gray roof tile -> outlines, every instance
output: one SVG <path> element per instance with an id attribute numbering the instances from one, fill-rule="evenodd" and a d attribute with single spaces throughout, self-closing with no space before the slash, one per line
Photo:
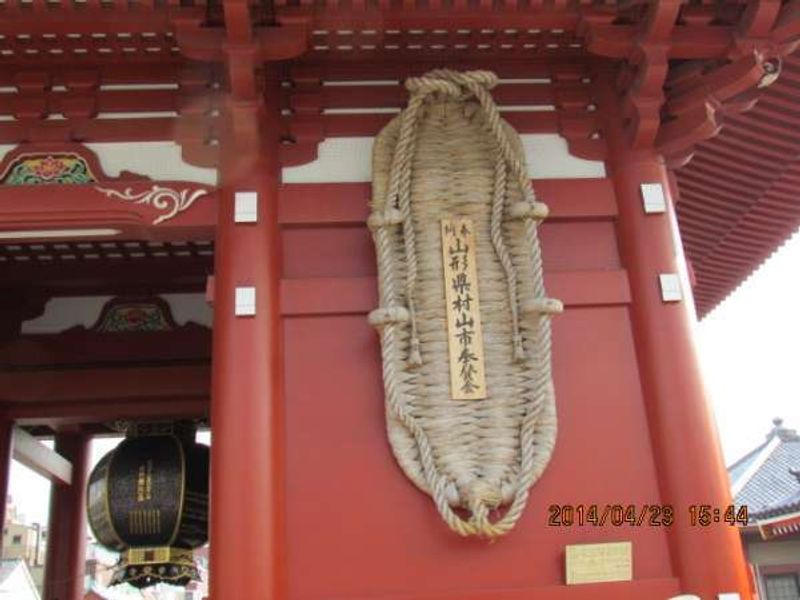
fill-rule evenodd
<path id="1" fill-rule="evenodd" d="M 732 465 L 728 471 L 734 483 L 758 462 L 763 461 L 737 493 L 734 500 L 737 505 L 747 505 L 751 515 L 766 517 L 789 512 L 796 504 L 800 506 L 800 480 L 789 471 L 800 469 L 800 437 L 793 430 L 782 428 L 780 422 L 776 420 L 776 426 L 768 437 L 767 442 Z M 769 442 L 777 436 L 780 442 L 770 449 Z M 763 452 L 769 452 L 768 456 L 762 457 Z"/>

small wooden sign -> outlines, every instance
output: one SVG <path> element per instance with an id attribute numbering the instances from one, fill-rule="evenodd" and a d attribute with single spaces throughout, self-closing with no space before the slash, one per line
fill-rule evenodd
<path id="1" fill-rule="evenodd" d="M 441 219 L 441 231 L 450 370 L 451 398 L 459 400 L 483 399 L 487 397 L 484 362 L 484 353 L 480 312 L 474 225 L 469 218 Z"/>
<path id="2" fill-rule="evenodd" d="M 618 543 L 610 543 L 575 545 L 566 546 L 566 585 L 621 581 L 631 581 L 633 576 L 632 569 L 632 542 L 620 542 Z"/>

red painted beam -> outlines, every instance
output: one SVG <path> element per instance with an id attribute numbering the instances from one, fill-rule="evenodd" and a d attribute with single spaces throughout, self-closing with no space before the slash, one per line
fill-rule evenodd
<path id="1" fill-rule="evenodd" d="M 319 9 L 314 12 L 312 24 L 313 28 L 319 30 L 362 30 L 445 29 L 449 30 L 460 29 L 573 29 L 577 26 L 579 19 L 578 11 L 565 5 L 561 10 L 557 8 L 521 11 L 494 9 L 457 9 L 450 8 L 411 10 L 407 8 L 385 9 L 343 10 L 339 8 L 327 8 Z M 277 11 L 279 20 L 296 17 L 299 9 L 284 6 Z"/>
<path id="2" fill-rule="evenodd" d="M 358 63 L 340 62 L 317 62 L 307 59 L 301 59 L 292 63 L 288 68 L 290 79 L 296 82 L 314 83 L 321 80 L 334 81 L 401 80 L 411 76 L 419 76 L 432 69 L 442 67 L 442 61 L 430 56 L 423 56 L 414 61 L 395 59 L 379 60 L 366 60 Z M 546 59 L 540 56 L 534 55 L 523 59 L 513 58 L 502 62 L 479 56 L 469 56 L 447 63 L 450 68 L 461 70 L 487 69 L 496 72 L 499 77 L 508 79 L 547 78 L 559 74 L 570 73 L 574 75 L 573 80 L 589 75 L 589 65 L 585 59 L 576 59 L 560 58 Z"/>
<path id="3" fill-rule="evenodd" d="M 139 333 L 97 333 L 81 328 L 75 328 L 56 334 L 24 335 L 15 340 L 0 345 L 0 369 L 12 368 L 19 369 L 42 367 L 53 369 L 71 366 L 93 366 L 100 369 L 115 364 L 136 362 L 163 363 L 209 362 L 211 353 L 211 330 L 201 326 L 188 324 L 175 331 Z"/>
<path id="4" fill-rule="evenodd" d="M 96 260 L 37 260 L 38 253 L 31 253 L 28 261 L 8 260 L 0 264 L 0 284 L 3 288 L 28 287 L 33 283 L 51 295 L 77 295 L 115 293 L 129 293 L 143 290 L 174 291 L 203 291 L 207 277 L 213 270 L 210 256 L 164 257 L 103 259 L 102 255 L 108 252 L 128 254 L 128 249 L 94 247 L 77 253 L 96 253 L 101 258 Z M 370 193 L 370 183 L 337 183 L 333 184 L 293 184 L 281 186 L 279 192 L 278 219 L 284 229 L 339 225 L 363 226 L 367 216 Z M 566 180 L 534 180 L 537 195 L 551 207 L 551 216 L 545 229 L 565 220 L 611 220 L 616 214 L 615 202 L 608 179 Z M 209 196 L 178 219 L 154 226 L 140 228 L 142 239 L 156 238 L 179 239 L 185 234 L 184 224 L 203 231 L 214 231 L 216 217 L 211 207 L 216 207 L 217 199 Z M 31 211 L 26 227 L 76 226 L 72 221 L 58 220 L 58 207 L 62 206 L 64 198 L 58 195 L 42 197 L 39 193 L 31 192 L 23 205 Z M 95 201 L 77 192 L 78 185 L 75 190 L 66 190 L 71 210 L 77 215 Z M 12 190 L 0 191 L 0 216 L 6 209 L 12 214 L 24 206 L 13 200 Z M 71 247 L 64 250 L 49 250 L 50 254 L 75 254 L 77 250 Z M 144 247 L 132 249 L 147 254 L 159 249 Z M 98 220 L 95 225 L 108 226 L 110 221 Z M 0 229 L 11 226 L 0 221 Z M 327 202 L 317 202 L 319 197 L 325 197 Z M 14 253 L 6 253 L 12 260 Z"/>
<path id="5" fill-rule="evenodd" d="M 44 584 L 44 600 L 84 600 L 84 589 L 87 537 L 86 533 L 87 525 L 86 507 L 91 441 L 89 435 L 83 432 L 68 433 L 58 432 L 55 439 L 55 451 L 71 460 L 73 467 L 72 485 L 66 486 L 52 486 L 48 528 L 47 555 Z"/>
<path id="6" fill-rule="evenodd" d="M 286 279 L 282 281 L 281 290 L 282 316 L 287 317 L 301 317 L 325 315 L 365 314 L 377 307 L 377 280 L 373 277 L 362 277 L 340 278 Z M 551 295 L 562 300 L 567 307 L 582 307 L 626 304 L 630 302 L 630 291 L 625 270 L 612 271 L 592 271 L 552 272 L 545 275 L 545 282 Z"/>
<path id="7" fill-rule="evenodd" d="M 53 185 L 45 188 L 34 186 L 0 186 L 0 231 L 101 228 L 120 230 L 115 239 L 140 239 L 156 241 L 172 240 L 212 240 L 216 215 L 216 201 L 212 186 L 180 181 L 132 181 L 112 182 L 81 185 Z M 189 208 L 158 224 L 154 222 L 168 215 L 176 206 L 177 196 L 162 196 L 159 202 L 164 202 L 166 209 L 159 209 L 154 204 L 155 198 L 149 202 L 123 199 L 132 195 L 139 197 L 156 187 L 179 194 L 184 193 L 188 197 L 200 192 Z M 97 188 L 116 191 L 119 196 L 111 196 Z M 76 235 L 71 239 L 81 239 Z"/>
<path id="8" fill-rule="evenodd" d="M 0 371 L 0 402 L 11 403 L 31 403 L 46 402 L 55 403 L 124 400 L 138 401 L 149 398 L 187 398 L 208 397 L 210 371 L 208 364 L 175 366 L 142 366 L 118 367 L 93 370 L 88 378 L 86 369 L 58 370 Z"/>
<path id="9" fill-rule="evenodd" d="M 206 277 L 213 271 L 211 257 L 191 257 L 187 258 L 155 258 L 144 260 L 132 260 L 54 261 L 27 263 L 3 263 L 0 267 L 0 290 L 34 287 L 52 296 L 96 295 L 141 293 L 154 290 L 158 293 L 175 292 L 195 292 L 204 290 Z"/>
<path id="10" fill-rule="evenodd" d="M 358 183 L 286 184 L 280 187 L 278 216 L 281 226 L 292 227 L 322 225 L 360 225 L 365 223 L 369 213 L 369 203 L 371 196 L 371 182 Z M 537 179 L 532 181 L 537 196 L 550 207 L 548 222 L 576 219 L 612 219 L 616 214 L 616 204 L 610 180 L 601 178 L 581 179 Z"/>
<path id="11" fill-rule="evenodd" d="M 107 85 L 156 84 L 167 84 L 180 85 L 194 90 L 198 87 L 209 87 L 212 80 L 216 79 L 218 70 L 206 65 L 188 65 L 183 61 L 161 60 L 151 64 L 146 61 L 132 61 L 120 63 L 117 56 L 113 57 L 114 64 L 105 64 L 101 61 L 88 67 L 82 60 L 82 68 L 63 68 L 57 56 L 49 57 L 46 68 L 12 68 L 0 70 L 0 86 L 17 86 L 20 81 L 44 75 L 44 84 L 41 89 L 53 85 L 61 85 L 71 88 L 81 88 Z"/>
<path id="12" fill-rule="evenodd" d="M 668 98 L 665 108 L 670 114 L 677 115 L 687 112 L 707 102 L 709 97 L 713 97 L 717 102 L 723 102 L 756 86 L 761 80 L 765 74 L 763 64 L 756 56 L 747 56 L 744 58 L 713 70 L 694 79 L 688 84 L 675 87 L 669 91 Z"/>
<path id="13" fill-rule="evenodd" d="M 668 56 L 672 59 L 705 59 L 724 56 L 734 41 L 734 31 L 730 26 L 712 26 L 687 24 L 675 26 L 669 41 Z M 639 45 L 637 26 L 601 24 L 591 27 L 587 35 L 587 47 L 590 52 L 605 57 L 619 59 L 628 59 Z"/>
<path id="14" fill-rule="evenodd" d="M 93 90 L 56 91 L 46 90 L 41 92 L 22 94 L 0 94 L 0 115 L 14 115 L 20 104 L 26 100 L 39 102 L 45 114 L 61 113 L 67 115 L 78 103 L 91 109 L 86 117 L 93 117 L 98 113 L 164 112 L 193 111 L 202 110 L 204 113 L 219 107 L 221 100 L 219 91 L 213 90 L 203 90 L 197 94 L 178 89 L 176 83 L 176 89 L 108 90 Z"/>
<path id="15" fill-rule="evenodd" d="M 291 131 L 320 123 L 325 137 L 375 136 L 396 114 L 331 114 L 314 115 L 314 116 L 297 115 L 290 122 Z M 561 113 L 557 111 L 531 111 L 529 112 L 504 112 L 503 116 L 519 133 L 560 133 Z M 570 124 L 587 138 L 599 129 L 597 120 L 593 113 L 587 113 L 580 111 L 570 115 Z"/>
<path id="16" fill-rule="evenodd" d="M 350 109 L 388 108 L 404 108 L 408 101 L 408 92 L 400 85 L 366 85 L 355 86 L 323 86 L 316 90 L 305 91 L 301 90 L 292 93 L 290 97 L 291 108 L 297 110 Z M 565 96 L 569 95 L 572 101 L 585 105 L 591 104 L 591 89 L 589 84 L 571 82 L 563 84 L 539 83 L 513 84 L 500 85 L 493 89 L 492 96 L 500 107 L 512 105 L 536 106 L 557 104 Z"/>
<path id="17" fill-rule="evenodd" d="M 205 6 L 182 6 L 172 5 L 168 8 L 147 8 L 143 5 L 133 10 L 116 7 L 112 10 L 106 7 L 87 5 L 73 8 L 71 4 L 61 4 L 46 11 L 38 11 L 15 6 L 10 3 L 3 7 L 0 22 L 0 33 L 14 38 L 21 32 L 32 35 L 60 33 L 75 33 L 89 36 L 93 33 L 165 33 L 170 31 L 172 19 L 178 18 L 202 21 L 205 17 Z"/>
<path id="18" fill-rule="evenodd" d="M 53 429 L 57 429 L 63 426 L 93 423 L 106 424 L 118 419 L 184 419 L 205 418 L 208 413 L 208 392 L 204 395 L 195 397 L 157 396 L 136 399 L 112 397 L 106 399 L 89 401 L 81 400 L 50 402 L 20 403 L 0 403 L 0 414 L 4 418 L 15 419 L 19 425 L 45 425 Z"/>
<path id="19" fill-rule="evenodd" d="M 154 117 L 107 119 L 70 119 L 54 121 L 30 120 L 26 121 L 0 122 L 0 144 L 18 144 L 28 142 L 70 142 L 76 139 L 89 143 L 110 142 L 117 143 L 155 141 L 195 141 L 200 144 L 214 131 L 219 131 L 220 125 L 218 117 L 193 115 L 180 117 Z M 359 113 L 353 114 L 325 114 L 311 115 L 298 114 L 291 118 L 283 118 L 284 126 L 296 135 L 305 128 L 320 130 L 320 137 L 332 137 L 375 136 L 393 118 L 392 114 Z M 568 117 L 574 132 L 587 138 L 599 130 L 596 117 L 590 111 L 554 111 L 504 112 L 503 117 L 521 133 L 557 133 L 561 132 L 562 116 Z"/>
<path id="20" fill-rule="evenodd" d="M 152 222 L 160 213 L 147 206 L 115 201 L 96 191 L 94 186 L 49 186 L 46 194 L 41 194 L 41 188 L 23 186 L 0 188 L 0 231 L 6 230 L 89 227 L 121 227 L 127 234 L 117 238 L 167 241 L 171 240 L 212 239 L 216 224 L 217 198 L 215 193 L 210 193 L 198 199 L 191 209 L 157 226 L 151 226 Z M 282 226 L 329 223 L 364 223 L 367 217 L 371 183 L 330 183 L 326 184 L 289 184 L 281 186 L 279 193 L 279 219 Z M 614 200 L 609 181 L 604 179 L 541 179 L 532 181 L 536 192 L 551 208 L 551 219 L 614 217 Z M 185 182 L 158 182 L 159 186 L 181 189 L 188 186 L 205 187 Z M 145 190 L 152 186 L 151 182 L 113 186 L 118 188 L 131 187 L 136 191 Z M 323 204 L 317 200 L 322 196 L 328 199 Z"/>
<path id="21" fill-rule="evenodd" d="M 0 144 L 15 144 L 38 141 L 56 142 L 80 140 L 85 143 L 104 142 L 132 142 L 176 140 L 179 119 L 172 117 L 145 117 L 143 118 L 108 119 L 69 119 L 61 121 L 50 121 L 40 122 L 36 120 L 8 122 L 0 122 Z M 217 118 L 207 117 L 203 119 L 210 127 L 217 123 Z"/>

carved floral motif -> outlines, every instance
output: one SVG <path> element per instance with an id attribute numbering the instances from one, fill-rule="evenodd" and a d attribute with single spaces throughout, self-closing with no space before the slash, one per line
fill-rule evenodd
<path id="1" fill-rule="evenodd" d="M 6 185 L 76 184 L 94 183 L 96 180 L 85 160 L 80 156 L 73 154 L 51 154 L 41 155 L 31 154 L 21 156 L 17 162 L 10 168 L 2 183 Z"/>
<path id="2" fill-rule="evenodd" d="M 95 187 L 109 198 L 141 204 L 149 205 L 163 213 L 152 222 L 154 226 L 173 218 L 180 213 L 190 208 L 197 198 L 207 193 L 203 188 L 193 189 L 186 188 L 179 191 L 154 184 L 151 189 L 136 193 L 129 187 L 122 191 L 109 188 Z"/>
<path id="3" fill-rule="evenodd" d="M 107 309 L 100 322 L 94 327 L 95 331 L 106 333 L 164 331 L 172 330 L 171 316 L 165 315 L 163 307 L 155 303 L 124 303 L 114 305 Z"/>

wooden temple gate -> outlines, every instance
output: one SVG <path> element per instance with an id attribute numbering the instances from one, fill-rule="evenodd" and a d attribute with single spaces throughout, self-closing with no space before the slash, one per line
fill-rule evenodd
<path id="1" fill-rule="evenodd" d="M 240 1 L 9 0 L 0 6 L 0 394 L 2 421 L 0 491 L 8 486 L 8 459 L 13 452 L 53 476 L 59 458 L 27 452 L 21 426 L 36 435 L 56 435 L 56 451 L 71 462 L 71 475 L 53 492 L 46 600 L 81 598 L 87 442 L 115 419 L 209 418 L 212 432 L 211 598 L 215 600 L 408 599 L 666 599 L 684 592 L 706 600 L 753 597 L 736 530 L 725 523 L 701 529 L 689 523 L 690 505 L 728 506 L 731 498 L 692 346 L 689 290 L 672 286 L 685 269 L 674 221 L 672 172 L 721 127 L 725 116 L 748 109 L 777 74 L 800 33 L 800 3 L 794 0 L 584 2 L 575 0 Z M 365 316 L 378 302 L 373 253 L 365 223 L 369 198 L 368 142 L 405 103 L 402 79 L 439 66 L 493 69 L 502 79 L 494 94 L 510 124 L 530 138 L 536 193 L 551 205 L 552 217 L 542 229 L 547 285 L 567 308 L 554 324 L 554 364 L 560 428 L 555 455 L 515 533 L 495 543 L 459 539 L 441 526 L 429 502 L 397 470 L 385 439 L 378 341 Z M 213 304 L 213 328 L 176 324 L 157 332 L 107 335 L 93 327 L 43 334 L 25 333 L 23 323 L 40 316 L 50 299 L 97 296 L 138 297 L 172 293 L 205 294 Z M 572 543 L 632 541 L 632 581 L 568 586 L 564 583 L 563 549 Z M 549 527 L 550 505 L 673 506 L 677 518 L 667 526 Z M 162 160 L 153 142 L 177 149 L 176 170 L 147 164 Z M 74 168 L 72 180 L 52 179 Z"/>

